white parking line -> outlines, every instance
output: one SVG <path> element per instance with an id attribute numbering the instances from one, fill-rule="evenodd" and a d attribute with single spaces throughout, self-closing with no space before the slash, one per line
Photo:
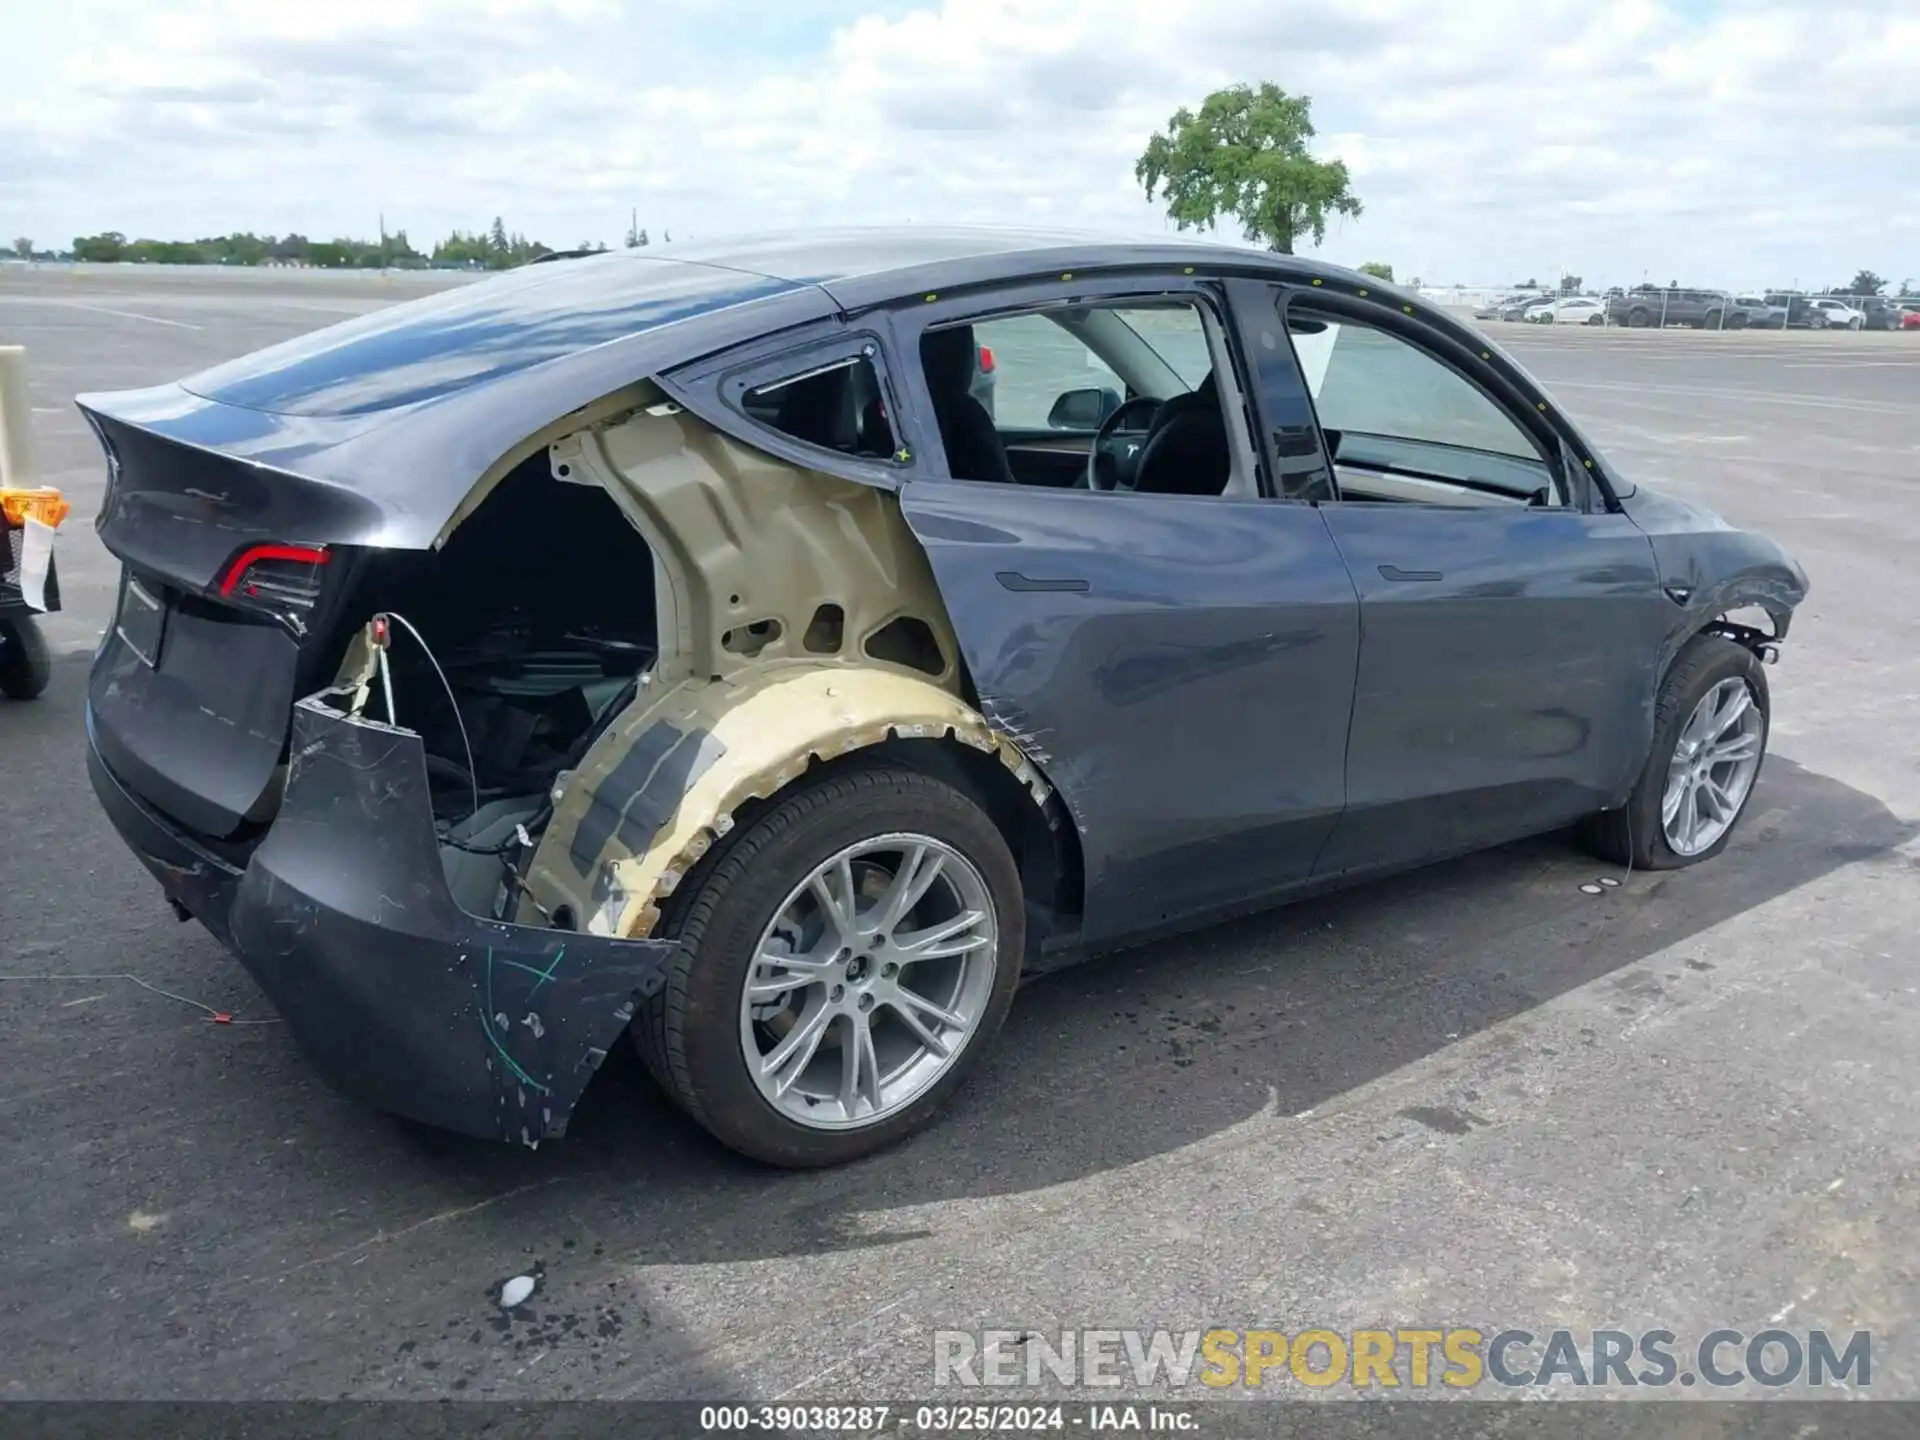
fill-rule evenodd
<path id="1" fill-rule="evenodd" d="M 1814 370 L 1876 368 L 1905 368 L 1920 365 L 1920 355 L 1910 359 L 1841 359 L 1829 361 L 1787 362 L 1780 368 Z"/>
<path id="2" fill-rule="evenodd" d="M 183 322 L 74 301 L 63 302 L 74 308 L 118 317 L 144 321 L 160 325 L 197 331 L 202 330 L 202 326 Z"/>
<path id="3" fill-rule="evenodd" d="M 19 295 L 0 295 L 0 301 L 10 300 L 19 303 L 35 303 L 62 306 L 100 314 L 143 321 L 168 327 L 199 331 L 205 327 L 199 325 L 62 298 Z"/>

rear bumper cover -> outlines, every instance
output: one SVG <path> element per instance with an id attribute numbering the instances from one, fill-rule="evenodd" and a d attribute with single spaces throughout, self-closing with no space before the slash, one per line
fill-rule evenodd
<path id="1" fill-rule="evenodd" d="M 288 782 L 279 815 L 243 870 L 206 850 L 127 788 L 101 758 L 88 714 L 90 779 L 113 824 L 167 893 L 229 947 L 263 988 L 321 1074 L 337 1091 L 370 1106 L 460 1133 L 532 1145 L 561 1135 L 586 1084 L 631 1019 L 637 1001 L 659 990 L 677 947 L 670 942 L 620 940 L 484 920 L 458 908 L 446 884 L 432 821 L 423 747 L 414 733 L 339 714 L 316 697 L 300 701 L 294 711 Z"/>

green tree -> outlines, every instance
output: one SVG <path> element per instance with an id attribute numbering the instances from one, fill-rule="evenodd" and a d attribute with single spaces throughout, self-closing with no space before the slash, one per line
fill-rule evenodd
<path id="1" fill-rule="evenodd" d="M 99 235 L 76 237 L 73 243 L 73 251 L 75 260 L 102 263 L 112 263 L 123 259 L 127 239 L 122 232 L 103 232 Z"/>
<path id="2" fill-rule="evenodd" d="M 496 254 L 505 255 L 510 251 L 511 245 L 500 216 L 495 216 L 489 234 L 488 245 Z"/>
<path id="3" fill-rule="evenodd" d="M 22 237 L 14 239 L 13 246 L 14 251 L 22 260 L 32 260 L 34 253 L 34 243 L 30 238 Z"/>
<path id="4" fill-rule="evenodd" d="M 1580 294 L 1584 286 L 1584 278 L 1578 275 L 1570 274 L 1563 274 L 1559 286 L 1560 294 L 1569 296 Z"/>
<path id="5" fill-rule="evenodd" d="M 1331 215 L 1359 216 L 1363 206 L 1351 192 L 1344 162 L 1315 160 L 1306 143 L 1317 133 L 1310 119 L 1311 97 L 1291 95 L 1270 82 L 1255 86 L 1241 84 L 1211 93 L 1196 113 L 1184 106 L 1173 114 L 1165 133 L 1155 132 L 1135 165 L 1135 175 L 1151 199 L 1158 193 L 1179 229 L 1208 228 L 1229 214 L 1237 219 L 1247 239 L 1291 255 L 1297 239 L 1308 233 L 1319 244 Z"/>
<path id="6" fill-rule="evenodd" d="M 1394 282 L 1394 273 L 1392 265 L 1382 262 L 1365 262 L 1358 267 L 1358 272 L 1381 280 L 1390 284 Z"/>
<path id="7" fill-rule="evenodd" d="M 1862 296 L 1877 295 L 1889 282 L 1868 269 L 1863 269 L 1856 274 L 1845 293 Z"/>

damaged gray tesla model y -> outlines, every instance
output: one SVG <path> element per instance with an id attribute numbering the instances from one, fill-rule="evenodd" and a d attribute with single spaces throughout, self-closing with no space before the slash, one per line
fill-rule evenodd
<path id="1" fill-rule="evenodd" d="M 552 261 L 368 315 L 156 389 L 81 398 L 110 469 L 99 533 L 124 566 L 119 606 L 92 669 L 87 718 L 92 779 L 108 814 L 181 916 L 198 919 L 248 966 L 328 1081 L 370 1105 L 464 1132 L 533 1144 L 558 1135 L 606 1051 L 630 1032 L 659 1083 L 728 1146 L 781 1165 L 823 1165 L 872 1152 L 923 1125 L 981 1059 L 1025 972 L 1379 873 L 1570 825 L 1612 862 L 1678 868 L 1720 852 L 1750 797 L 1769 737 L 1766 672 L 1807 581 L 1775 544 L 1631 483 L 1505 353 L 1419 298 L 1338 268 L 1224 246 L 919 229 L 689 245 Z M 976 382 L 992 353 L 991 409 Z"/>

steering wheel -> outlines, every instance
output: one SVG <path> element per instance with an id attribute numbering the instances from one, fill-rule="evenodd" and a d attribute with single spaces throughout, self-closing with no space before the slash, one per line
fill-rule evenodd
<path id="1" fill-rule="evenodd" d="M 1090 446 L 1084 487 L 1098 490 L 1122 490 L 1131 488 L 1135 470 L 1145 441 L 1124 439 L 1119 434 L 1123 421 L 1132 415 L 1145 414 L 1149 423 L 1164 401 L 1153 396 L 1137 396 L 1123 402 L 1101 424 Z M 1144 435 L 1144 429 L 1136 429 L 1130 433 Z"/>

